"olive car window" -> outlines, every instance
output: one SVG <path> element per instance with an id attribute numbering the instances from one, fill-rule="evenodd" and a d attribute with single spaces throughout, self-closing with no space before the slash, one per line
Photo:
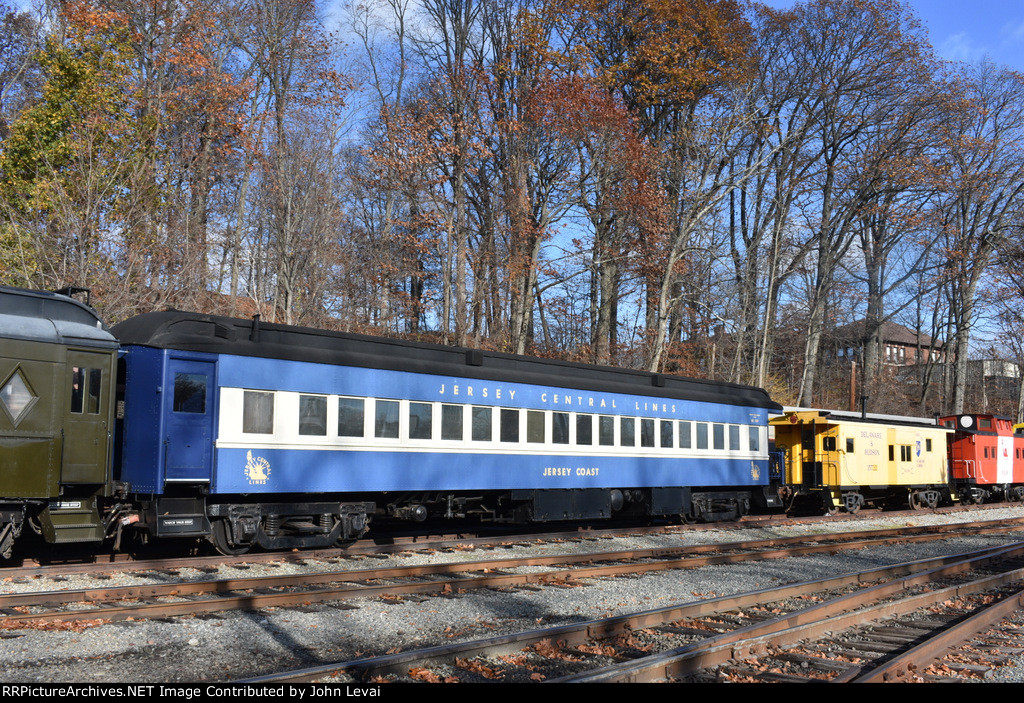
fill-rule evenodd
<path id="1" fill-rule="evenodd" d="M 100 399 L 102 387 L 102 369 L 88 369 L 89 380 L 88 391 L 88 403 L 87 412 L 90 414 L 100 414 Z"/>

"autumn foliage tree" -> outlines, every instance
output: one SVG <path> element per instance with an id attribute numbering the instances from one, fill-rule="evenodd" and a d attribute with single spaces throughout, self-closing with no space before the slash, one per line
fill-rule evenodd
<path id="1" fill-rule="evenodd" d="M 117 291 L 126 309 L 137 306 L 140 292 L 154 304 L 193 296 L 205 289 L 212 190 L 239 128 L 233 111 L 239 96 L 237 84 L 214 57 L 216 16 L 198 4 L 155 0 L 147 3 L 75 2 L 62 6 L 63 34 L 50 37 L 40 59 L 46 79 L 42 97 L 13 126 L 3 150 L 4 200 L 18 223 L 46 233 L 45 274 L 53 286 L 72 283 L 108 289 L 107 304 L 113 307 Z"/>

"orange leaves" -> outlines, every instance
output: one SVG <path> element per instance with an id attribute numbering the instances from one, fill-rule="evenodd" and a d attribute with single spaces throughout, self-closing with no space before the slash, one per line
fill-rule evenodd
<path id="1" fill-rule="evenodd" d="M 499 670 L 495 670 L 476 660 L 467 660 L 456 657 L 456 664 L 458 667 L 480 675 L 485 678 L 494 680 L 502 678 L 504 672 Z"/>
<path id="2" fill-rule="evenodd" d="M 0 629 L 10 630 L 66 631 L 79 632 L 106 624 L 110 620 L 96 619 L 88 620 L 61 621 L 43 622 L 7 622 L 0 624 Z"/>
<path id="3" fill-rule="evenodd" d="M 423 668 L 416 668 L 409 671 L 409 676 L 415 680 L 427 683 L 458 683 L 458 678 L 449 676 L 441 676 Z"/>
<path id="4" fill-rule="evenodd" d="M 550 659 L 558 659 L 566 661 L 578 661 L 578 658 L 562 651 L 565 644 L 563 641 L 555 642 L 548 640 L 543 640 L 533 645 L 530 649 L 540 656 Z"/>
<path id="5" fill-rule="evenodd" d="M 600 83 L 609 89 L 620 92 L 633 108 L 642 110 L 658 105 L 689 103 L 727 83 L 742 78 L 748 70 L 747 52 L 753 38 L 739 3 L 728 0 L 697 0 L 686 2 L 667 0 L 646 0 L 628 3 L 617 0 L 552 0 L 549 11 L 555 15 L 567 44 L 566 59 L 587 70 L 582 61 L 589 63 Z"/>

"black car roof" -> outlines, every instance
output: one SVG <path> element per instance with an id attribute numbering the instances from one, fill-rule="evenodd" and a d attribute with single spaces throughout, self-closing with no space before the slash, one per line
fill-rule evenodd
<path id="1" fill-rule="evenodd" d="M 764 390 L 750 386 L 651 373 L 640 371 L 403 340 L 268 323 L 195 313 L 171 311 L 144 314 L 122 322 L 112 330 L 122 344 L 220 354 L 227 354 L 405 371 L 489 380 L 545 385 L 552 387 L 680 399 L 780 410 Z"/>

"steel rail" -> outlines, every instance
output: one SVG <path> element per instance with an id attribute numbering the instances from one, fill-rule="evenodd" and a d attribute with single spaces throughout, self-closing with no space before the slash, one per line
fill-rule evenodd
<path id="1" fill-rule="evenodd" d="M 948 537 L 948 531 L 936 534 L 914 535 L 887 534 L 883 539 L 847 539 L 860 534 L 818 536 L 823 543 L 757 551 L 757 546 L 807 541 L 802 537 L 724 544 L 717 547 L 735 550 L 738 543 L 752 550 L 697 557 L 675 555 L 688 552 L 689 547 L 651 549 L 460 562 L 364 570 L 354 570 L 210 580 L 91 589 L 81 589 L 0 595 L 0 629 L 38 622 L 163 617 L 194 613 L 279 606 L 385 595 L 404 595 L 486 587 L 504 587 L 563 582 L 588 578 L 634 574 L 754 560 L 776 559 L 842 549 L 859 549 L 894 542 L 930 540 Z M 478 572 L 481 576 L 382 586 L 362 585 L 358 582 Z M 499 573 L 504 569 L 528 566 L 548 566 L 597 562 L 601 565 L 526 574 Z M 99 607 L 38 613 L 24 612 L 25 608 L 99 602 Z M 277 588 L 298 588 L 302 590 L 283 593 L 266 591 Z M 114 601 L 145 600 L 133 605 L 117 605 Z M 151 602 L 156 598 L 188 599 L 174 602 Z M 999 528 L 967 529 L 970 534 Z M 326 588 L 308 588 L 323 584 L 341 584 Z M 212 596 L 202 601 L 193 597 L 205 594 Z M 660 561 L 637 561 L 652 558 Z M 712 547 L 704 544 L 700 551 Z"/>
<path id="2" fill-rule="evenodd" d="M 245 680 L 253 683 L 306 682 L 344 673 L 362 681 L 385 674 L 404 674 L 414 665 L 423 667 L 450 661 L 455 657 L 487 656 L 514 653 L 525 647 L 547 640 L 569 646 L 610 638 L 625 633 L 684 619 L 710 615 L 800 596 L 811 592 L 856 586 L 886 578 L 899 579 L 870 589 L 874 596 L 883 597 L 883 592 L 898 593 L 913 583 L 945 574 L 959 572 L 1016 555 L 1024 555 L 1024 542 L 1008 546 L 999 546 L 962 554 L 913 561 L 885 567 L 682 604 L 677 604 L 638 613 L 460 643 L 421 650 L 328 664 L 294 671 L 277 673 Z M 793 620 L 811 618 L 830 607 L 843 611 L 850 608 L 857 598 L 855 594 L 831 606 L 822 604 L 747 628 L 716 636 L 682 649 L 683 651 L 703 647 L 723 650 L 729 659 L 735 652 L 736 644 L 745 637 L 757 636 L 762 628 L 769 632 L 787 628 Z M 559 679 L 568 682 L 577 678 Z M 587 680 L 582 674 L 577 680 Z"/>

